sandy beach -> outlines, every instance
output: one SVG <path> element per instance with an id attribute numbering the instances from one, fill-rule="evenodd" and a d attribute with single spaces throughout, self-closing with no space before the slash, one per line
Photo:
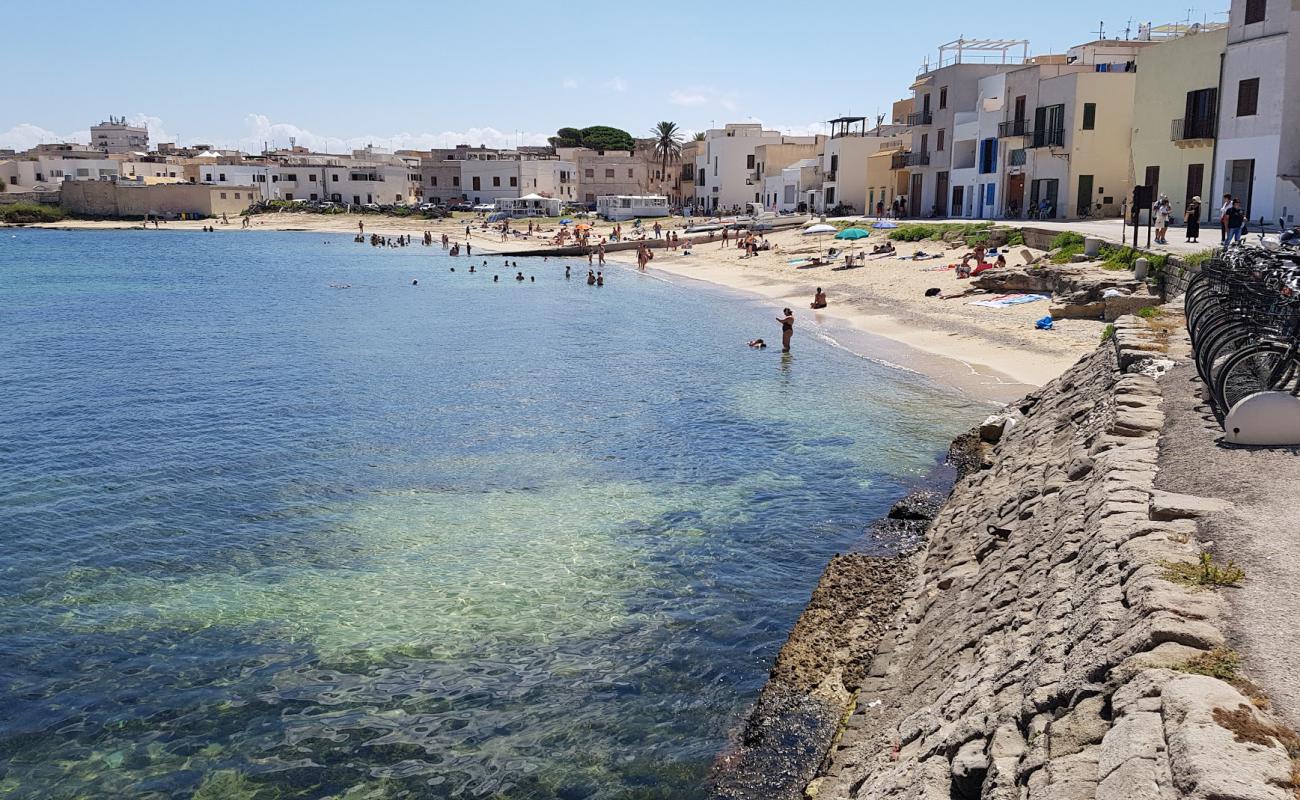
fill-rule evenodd
<path id="1" fill-rule="evenodd" d="M 1095 321 L 1057 320 L 1052 331 L 1037 330 L 1032 323 L 1048 313 L 1047 300 L 995 309 L 969 304 L 980 296 L 952 297 L 969 287 L 949 266 L 959 260 L 963 249 L 947 250 L 942 242 L 898 243 L 896 257 L 869 258 L 864 266 L 840 272 L 830 267 L 800 268 L 789 262 L 837 247 L 867 251 L 885 239 L 886 231 L 874 231 L 870 238 L 847 244 L 826 236 L 803 236 L 797 228 L 767 232 L 772 249 L 747 259 L 734 244 L 682 234 L 683 220 L 674 217 L 664 227 L 696 242 L 689 255 L 680 250 L 656 249 L 649 269 L 761 296 L 776 312 L 788 304 L 796 315 L 796 344 L 801 332 L 828 335 L 855 352 L 895 363 L 960 388 L 981 399 L 1007 401 L 1049 381 L 1094 348 L 1104 325 Z M 256 231 L 303 231 L 355 234 L 361 221 L 367 234 L 410 235 L 418 241 L 425 230 L 463 242 L 468 224 L 475 253 L 511 253 L 545 246 L 560 226 L 544 222 L 542 232 L 501 241 L 500 232 L 482 229 L 477 219 L 467 214 L 443 221 L 370 215 L 256 214 L 251 229 L 243 230 L 237 221 L 214 227 L 219 234 L 235 234 Z M 115 229 L 139 227 L 139 222 L 70 220 L 33 227 L 68 229 Z M 199 230 L 210 221 L 172 221 L 157 230 Z M 828 294 L 828 307 L 814 312 L 809 306 L 817 286 Z M 609 237 L 614 224 L 593 220 L 595 237 Z M 1023 264 L 1022 247 L 1012 247 L 1007 254 L 1008 265 Z M 635 260 L 632 252 L 611 253 L 607 259 L 626 265 Z M 917 249 L 942 257 L 924 261 L 910 260 Z M 780 341 L 775 323 L 772 331 L 754 331 L 754 336 Z M 940 297 L 925 297 L 931 287 L 941 290 Z M 622 224 L 626 235 L 632 224 Z"/>

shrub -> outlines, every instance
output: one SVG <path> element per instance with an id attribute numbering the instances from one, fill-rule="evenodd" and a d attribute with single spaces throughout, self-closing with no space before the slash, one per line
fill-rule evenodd
<path id="1" fill-rule="evenodd" d="M 0 205 L 0 219 L 9 223 L 19 223 L 51 222 L 62 220 L 65 216 L 63 209 L 57 206 L 46 205 L 28 202 L 19 202 L 14 204 Z"/>
<path id="2" fill-rule="evenodd" d="M 1057 249 L 1070 247 L 1078 245 L 1081 249 L 1085 241 L 1085 237 L 1073 231 L 1065 231 L 1052 238 L 1050 245 L 1050 249 Z"/>
<path id="3" fill-rule="evenodd" d="M 1025 242 L 1022 229 L 1017 228 L 1011 229 L 1006 246 L 1023 246 Z"/>
<path id="4" fill-rule="evenodd" d="M 922 224 L 906 224 L 894 229 L 890 232 L 889 238 L 896 241 L 913 242 L 934 238 L 938 226 Z"/>
<path id="5" fill-rule="evenodd" d="M 1114 337 L 1116 330 L 1115 324 L 1107 324 L 1103 330 L 1101 336 L 1101 342 L 1105 343 Z"/>
<path id="6" fill-rule="evenodd" d="M 1162 315 L 1162 310 L 1152 306 L 1147 306 L 1137 310 L 1136 315 L 1145 319 L 1153 319 Z"/>
<path id="7" fill-rule="evenodd" d="M 1163 562 L 1164 572 L 1163 576 L 1166 580 L 1188 586 L 1199 588 L 1218 586 L 1237 586 L 1245 577 L 1245 572 L 1230 561 L 1225 566 L 1220 566 L 1214 562 L 1212 555 L 1207 552 L 1202 552 L 1196 565 L 1183 562 Z"/>
<path id="8" fill-rule="evenodd" d="M 1234 650 L 1227 647 L 1218 647 L 1174 667 L 1178 671 L 1208 676 L 1231 683 L 1238 679 L 1241 666 L 1241 656 Z"/>

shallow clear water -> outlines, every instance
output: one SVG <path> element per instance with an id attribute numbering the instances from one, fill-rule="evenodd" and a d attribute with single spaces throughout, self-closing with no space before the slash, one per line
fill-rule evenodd
<path id="1" fill-rule="evenodd" d="M 975 405 L 908 374 L 857 357 L 799 328 L 793 357 L 744 347 L 751 336 L 780 339 L 771 308 L 737 296 L 613 268 L 605 288 L 563 280 L 561 262 L 519 261 L 537 283 L 517 284 L 495 256 L 479 275 L 435 248 L 378 249 L 323 234 L 15 231 L 0 231 L 0 797 L 191 797 L 323 797 L 688 798 L 764 680 L 771 661 L 831 554 L 854 547 L 887 552 L 892 543 L 864 541 L 866 524 L 932 468 L 951 436 L 978 415 Z"/>

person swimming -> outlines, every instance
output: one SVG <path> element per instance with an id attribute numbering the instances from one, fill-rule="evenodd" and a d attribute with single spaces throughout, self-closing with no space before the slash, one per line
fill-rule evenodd
<path id="1" fill-rule="evenodd" d="M 476 271 L 475 267 L 472 264 L 469 268 L 469 273 L 475 273 Z"/>
<path id="2" fill-rule="evenodd" d="M 523 276 L 522 272 L 518 272 L 515 278 L 516 280 L 521 282 L 525 280 L 525 276 Z"/>
<path id="3" fill-rule="evenodd" d="M 413 279 L 412 281 L 412 285 L 414 286 L 418 286 L 418 279 Z"/>
<path id="4" fill-rule="evenodd" d="M 529 281 L 531 282 L 535 282 L 535 276 L 529 276 Z"/>
<path id="5" fill-rule="evenodd" d="M 596 284 L 596 277 L 593 271 L 589 270 L 587 275 L 586 282 L 588 286 L 592 286 Z"/>
<path id="6" fill-rule="evenodd" d="M 597 272 L 596 281 L 596 286 L 604 286 L 604 281 L 603 275 L 601 272 Z"/>
<path id="7" fill-rule="evenodd" d="M 566 264 L 565 271 L 565 278 L 568 279 L 571 277 L 571 271 L 570 267 Z"/>
<path id="8" fill-rule="evenodd" d="M 454 267 L 451 267 L 450 270 L 450 272 L 454 272 L 456 271 Z"/>
<path id="9" fill-rule="evenodd" d="M 751 340 L 747 343 L 749 347 L 757 349 L 765 349 L 767 346 L 765 342 L 761 337 L 757 339 Z"/>
<path id="10" fill-rule="evenodd" d="M 494 275 L 493 278 L 493 282 L 499 282 L 499 275 Z"/>

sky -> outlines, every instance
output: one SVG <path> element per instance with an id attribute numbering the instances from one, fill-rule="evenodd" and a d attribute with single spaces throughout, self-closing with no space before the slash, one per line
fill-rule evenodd
<path id="1" fill-rule="evenodd" d="M 151 142 L 203 143 L 254 151 L 290 143 L 335 153 L 362 146 L 421 149 L 467 143 L 499 147 L 543 143 L 558 127 L 608 124 L 644 137 L 663 119 L 690 133 L 731 122 L 756 122 L 791 133 L 825 132 L 824 120 L 843 115 L 875 116 L 903 97 L 926 57 L 934 61 L 939 45 L 959 37 L 1029 39 L 1031 55 L 1060 51 L 1095 37 L 1100 23 L 1109 37 L 1144 22 L 1225 21 L 1228 2 L 1201 7 L 1171 0 L 1149 0 L 1137 8 L 1128 0 L 1033 5 L 1005 0 L 931 0 L 927 3 L 802 2 L 758 0 L 632 6 L 499 2 L 284 2 L 232 0 L 206 6 L 125 4 L 105 13 L 102 1 L 6 2 L 5 21 L 4 53 L 6 64 L 34 66 L 25 81 L 14 68 L 0 84 L 0 147 L 25 148 L 46 141 L 88 141 L 88 127 L 113 115 L 149 126 Z"/>

